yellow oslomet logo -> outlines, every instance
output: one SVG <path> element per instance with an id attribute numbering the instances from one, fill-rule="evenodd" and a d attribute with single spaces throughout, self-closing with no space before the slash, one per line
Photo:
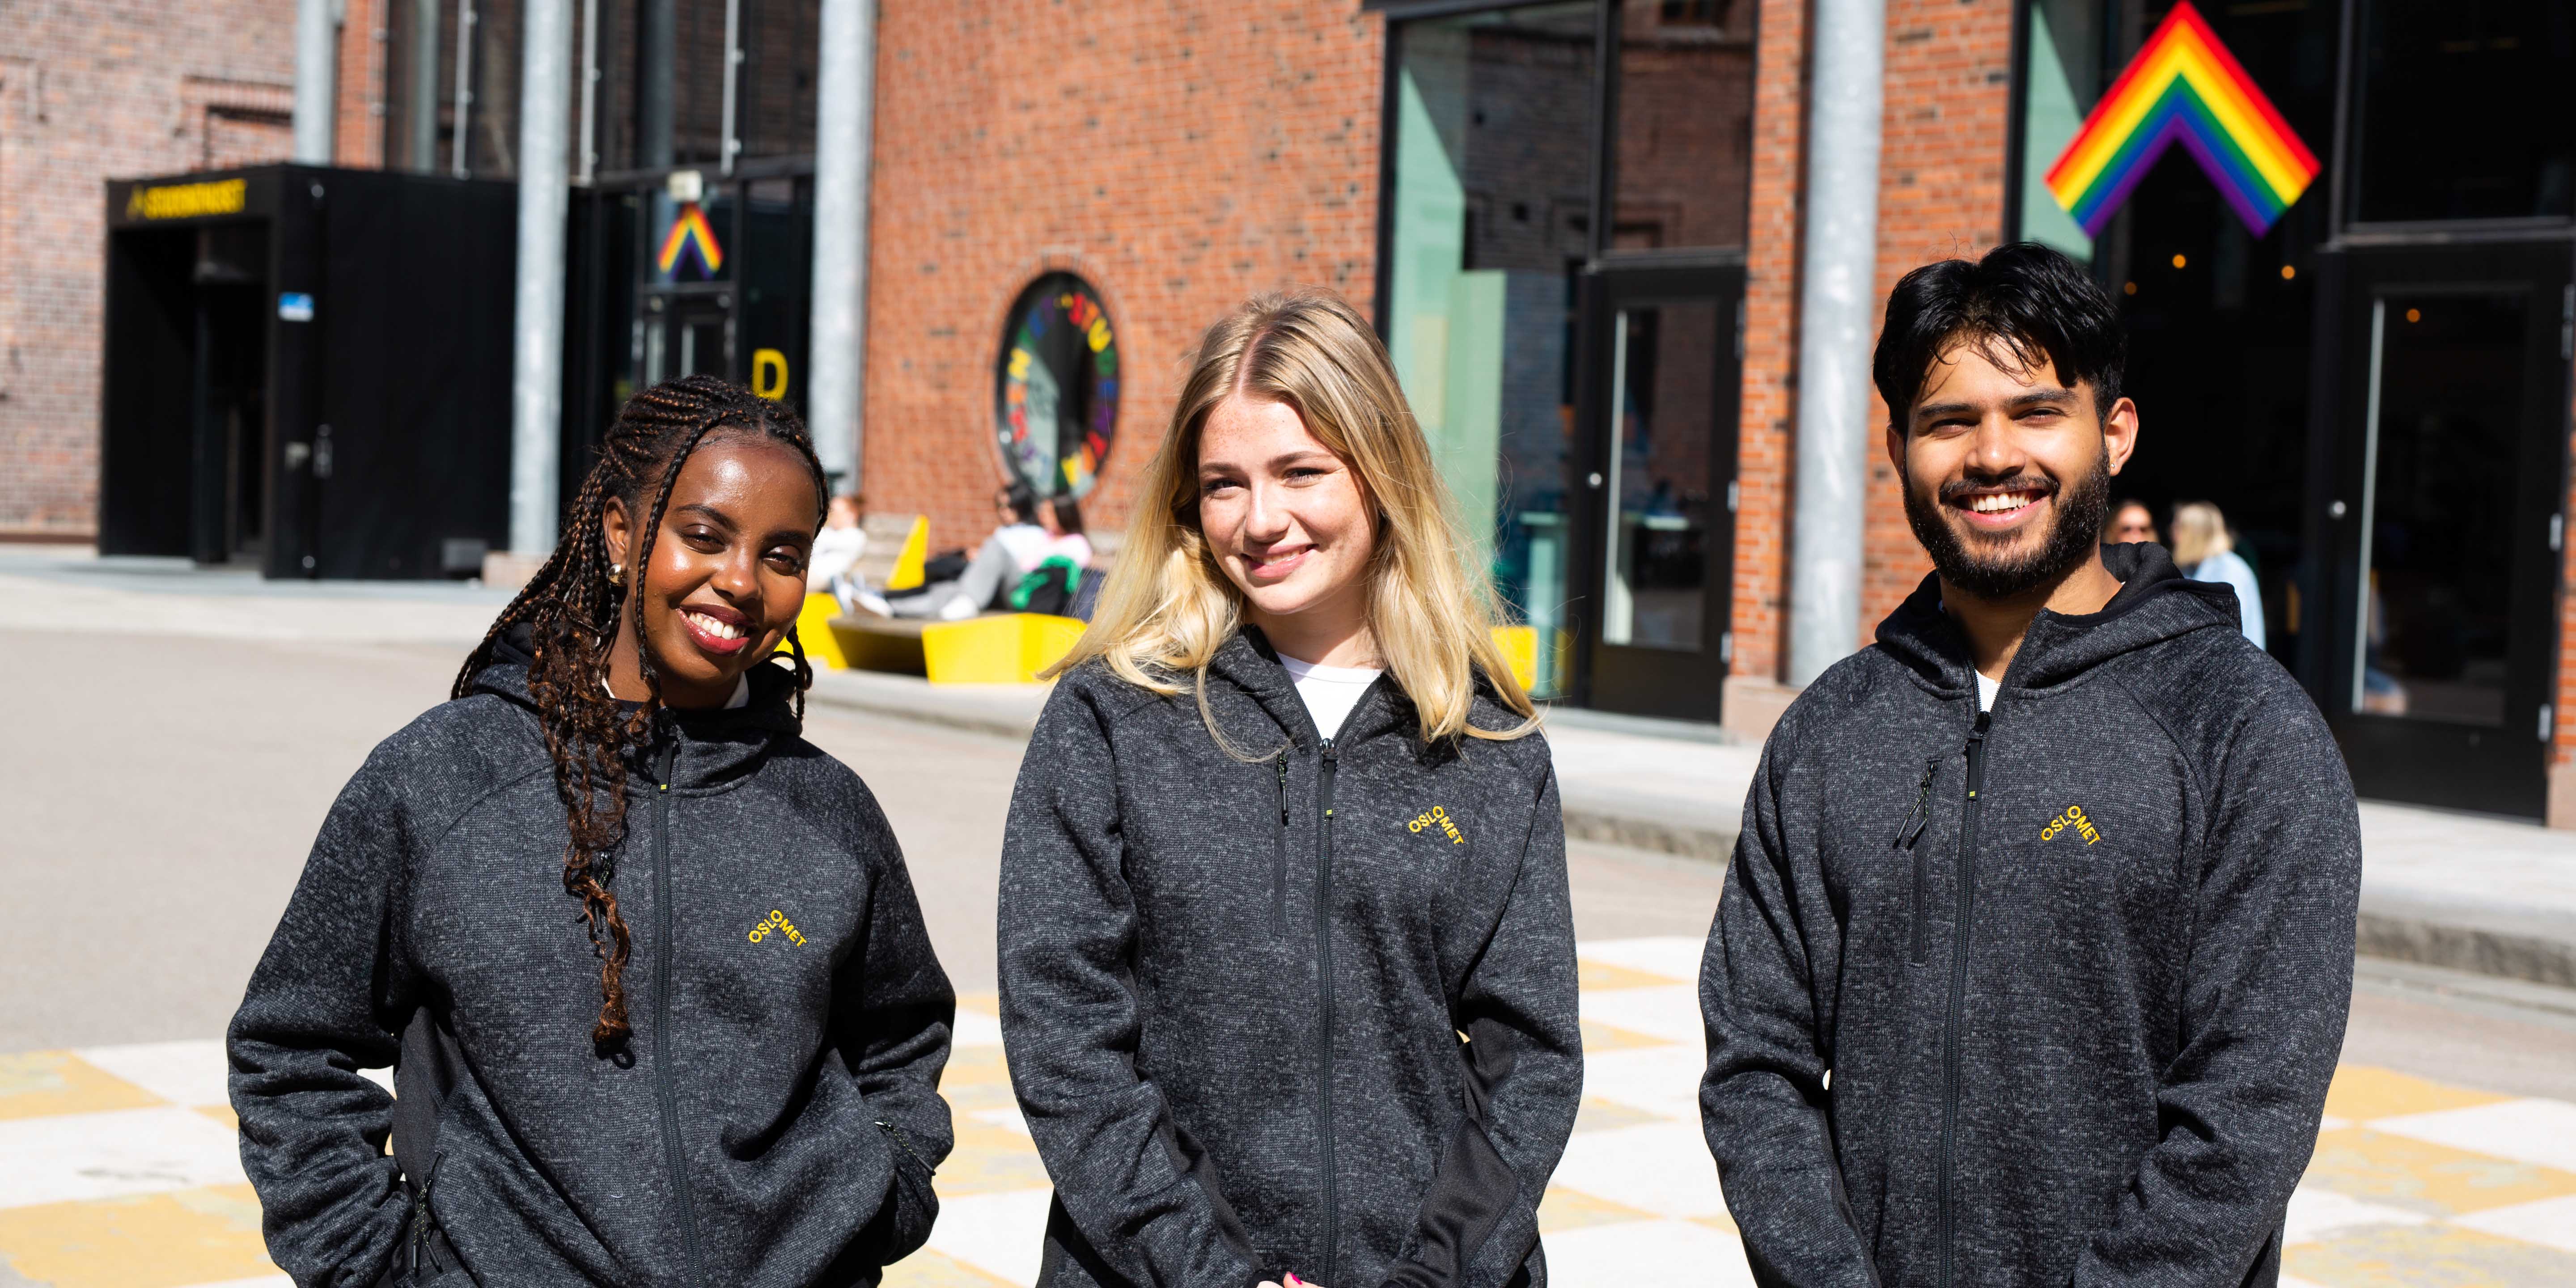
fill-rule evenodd
<path id="1" fill-rule="evenodd" d="M 2040 838 L 2044 842 L 2053 839 L 2063 832 L 2072 829 L 2084 838 L 2086 845 L 2097 843 L 2101 838 L 2096 826 L 2080 805 L 2071 805 L 2041 829 Z"/>
<path id="2" fill-rule="evenodd" d="M 1408 823 L 1408 830 L 1417 833 L 1435 829 L 1446 835 L 1453 844 L 1463 844 L 1465 838 L 1455 823 L 1446 813 L 1444 807 L 1435 806 Z"/>
<path id="3" fill-rule="evenodd" d="M 801 946 L 804 942 L 802 935 L 781 911 L 772 909 L 766 918 L 755 925 L 748 933 L 749 942 L 758 943 L 773 933 L 782 935 L 793 944 Z"/>

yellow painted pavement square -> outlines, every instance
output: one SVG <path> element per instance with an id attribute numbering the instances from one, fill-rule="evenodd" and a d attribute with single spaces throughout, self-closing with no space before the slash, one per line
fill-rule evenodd
<path id="1" fill-rule="evenodd" d="M 19 1279 L 60 1288 L 168 1288 L 277 1274 L 264 1252 L 258 1205 L 249 1185 L 244 1184 L 86 1201 L 0 1209 L 0 1258 Z"/>
<path id="2" fill-rule="evenodd" d="M 165 1103 L 161 1098 L 109 1074 L 68 1051 L 41 1051 L 0 1057 L 0 1121 L 155 1106 Z"/>
<path id="3" fill-rule="evenodd" d="M 2576 1175 L 2536 1164 L 2492 1157 L 2359 1127 L 2321 1132 L 2304 1181 L 2352 1197 L 2441 1218 L 2499 1207 L 2576 1193 Z"/>
<path id="4" fill-rule="evenodd" d="M 2576 1236 L 2540 1226 L 2576 1209 L 2576 1173 L 2406 1136 L 2408 1116 L 2467 1110 L 2517 1116 L 2543 1105 L 2530 1130 L 2559 1131 L 2567 1106 L 2512 1098 L 2373 1068 L 2346 1066 L 2336 1076 L 2314 1158 L 2293 1208 L 2284 1273 L 2314 1288 L 2565 1288 L 2576 1285 Z M 1555 1276 L 1568 1284 L 1686 1283 L 1749 1284 L 1733 1222 L 1710 1200 L 1657 1213 L 1638 1207 L 1686 1190 L 1715 1193 L 1688 1087 L 1663 1087 L 1695 1058 L 1677 1035 L 1696 1031 L 1680 940 L 1584 946 L 1580 986 L 1623 1022 L 1583 1021 L 1586 1050 L 1596 1055 L 1574 1130 L 1596 1146 L 1644 1152 L 1618 1170 L 1647 1169 L 1653 1182 L 1624 1201 L 1552 1184 L 1539 1210 Z M 990 992 L 961 995 L 958 1040 L 941 1088 L 955 1110 L 958 1146 L 937 1177 L 944 1213 L 929 1247 L 887 1272 L 892 1288 L 993 1288 L 1033 1279 L 1049 1181 L 1017 1113 L 996 1025 L 999 998 Z M 255 1196 L 241 1183 L 0 1206 L 0 1281 L 84 1288 L 188 1288 L 275 1275 L 262 1252 Z M 0 1158 L 9 1157 L 11 1135 L 68 1115 L 163 1107 L 173 1102 L 100 1067 L 135 1068 L 140 1047 L 77 1054 L 51 1051 L 0 1057 Z M 234 1129 L 228 1107 L 195 1103 L 192 1112 Z M 1654 972 L 1591 955 L 1597 947 L 1609 957 L 1658 966 Z"/>

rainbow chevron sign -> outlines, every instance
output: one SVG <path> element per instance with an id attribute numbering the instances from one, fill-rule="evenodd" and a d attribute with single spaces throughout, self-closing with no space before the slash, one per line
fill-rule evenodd
<path id="1" fill-rule="evenodd" d="M 693 255 L 700 265 L 699 277 L 711 277 L 722 268 L 724 255 L 702 208 L 696 203 L 685 203 L 680 206 L 660 248 L 655 262 L 660 273 L 666 277 L 674 274 L 684 253 Z"/>
<path id="2" fill-rule="evenodd" d="M 2260 238 L 2313 181 L 2321 166 L 2187 0 L 2177 4 L 2096 106 L 2045 176 L 2050 191 L 2089 236 L 2097 236 L 2168 146 L 2178 141 L 2190 152 L 2253 234 Z"/>

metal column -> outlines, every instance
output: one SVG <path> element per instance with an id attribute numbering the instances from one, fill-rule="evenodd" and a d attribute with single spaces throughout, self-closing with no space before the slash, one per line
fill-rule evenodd
<path id="1" fill-rule="evenodd" d="M 550 553 L 558 534 L 565 250 L 568 203 L 568 143 L 570 134 L 571 0 L 527 0 L 521 88 L 518 195 L 519 213 L 512 398 L 513 428 L 510 498 L 510 541 L 512 554 L 533 560 Z"/>
<path id="2" fill-rule="evenodd" d="M 336 71 L 340 18 L 337 0 L 298 0 L 295 33 L 295 77 L 292 104 L 293 161 L 304 164 L 327 165 L 333 159 L 336 116 Z"/>
<path id="3" fill-rule="evenodd" d="M 858 488 L 862 458 L 862 398 L 874 68 L 875 0 L 825 0 L 821 15 L 815 197 L 808 421 L 820 461 L 846 491 Z"/>
<path id="4" fill-rule="evenodd" d="M 1872 429 L 1867 420 L 1875 278 L 1885 27 L 1884 0 L 1815 0 L 1802 277 L 1788 682 L 1802 687 L 1859 646 L 1865 464 Z"/>

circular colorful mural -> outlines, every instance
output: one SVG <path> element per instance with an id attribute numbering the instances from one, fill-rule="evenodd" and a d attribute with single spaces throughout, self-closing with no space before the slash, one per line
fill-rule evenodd
<path id="1" fill-rule="evenodd" d="M 1095 289 L 1075 275 L 1057 272 L 1044 275 L 1022 291 L 1006 319 L 996 378 L 996 428 L 1001 453 L 1011 471 L 1042 496 L 1085 496 L 1091 489 L 1113 438 L 1121 380 L 1115 334 Z"/>

